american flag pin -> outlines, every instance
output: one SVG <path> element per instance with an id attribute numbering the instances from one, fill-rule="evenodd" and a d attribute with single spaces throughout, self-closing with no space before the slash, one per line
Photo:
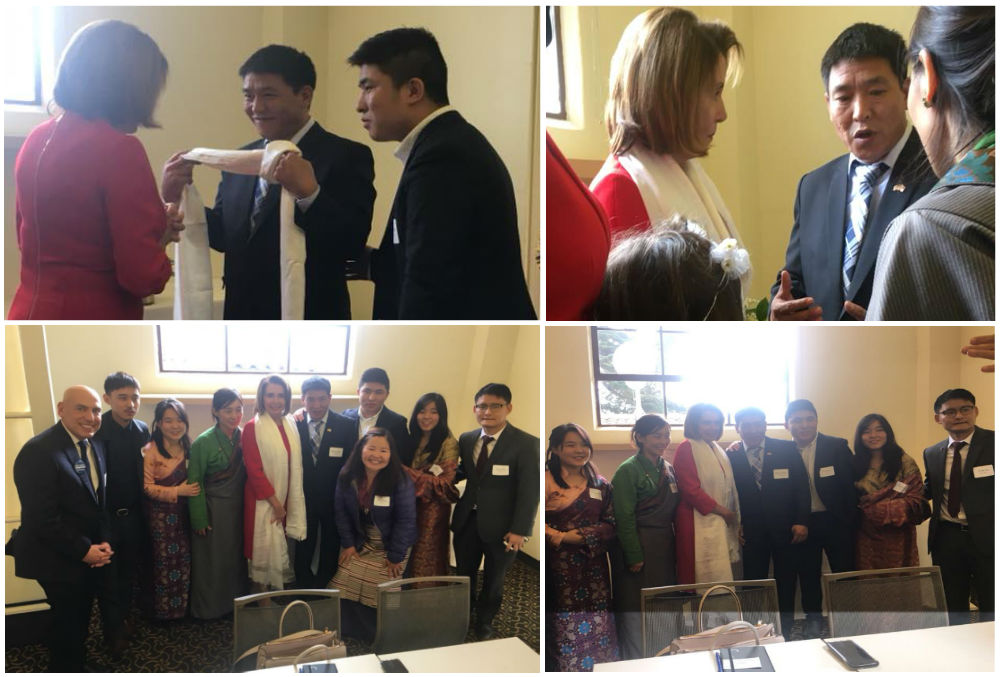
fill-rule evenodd
<path id="1" fill-rule="evenodd" d="M 905 185 L 900 183 L 893 186 L 892 190 L 895 192 L 904 192 L 905 190 Z"/>

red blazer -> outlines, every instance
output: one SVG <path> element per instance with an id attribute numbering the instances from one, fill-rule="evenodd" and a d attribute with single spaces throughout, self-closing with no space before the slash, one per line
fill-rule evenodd
<path id="1" fill-rule="evenodd" d="M 650 226 L 650 220 L 639 190 L 632 178 L 622 166 L 616 156 L 613 160 L 613 170 L 603 176 L 593 187 L 592 191 L 608 216 L 612 235 L 614 237 L 631 230 L 647 230 Z"/>
<path id="2" fill-rule="evenodd" d="M 716 507 L 716 501 L 701 488 L 690 442 L 686 440 L 677 447 L 673 463 L 681 499 L 675 514 L 677 584 L 695 583 L 695 568 L 694 561 L 695 547 L 693 511 L 697 510 L 704 515 L 709 514 Z"/>
<path id="3" fill-rule="evenodd" d="M 100 120 L 87 120 L 70 112 L 47 121 L 31 131 L 15 161 L 17 239 L 21 254 L 20 281 L 7 317 L 12 320 L 137 320 L 142 318 L 142 297 L 161 292 L 171 274 L 170 262 L 159 242 L 167 227 L 164 209 L 142 142 Z"/>
<path id="4" fill-rule="evenodd" d="M 610 245 L 610 234 L 608 221 L 601 206 L 575 173 L 553 140 L 547 134 L 546 178 L 546 320 L 589 320 L 590 307 L 596 299 L 602 286 Z"/>

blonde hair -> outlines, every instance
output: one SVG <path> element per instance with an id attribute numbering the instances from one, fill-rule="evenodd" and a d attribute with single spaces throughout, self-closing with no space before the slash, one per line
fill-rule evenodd
<path id="1" fill-rule="evenodd" d="M 736 81 L 739 75 L 742 47 L 731 28 L 717 21 L 703 22 L 687 10 L 662 7 L 645 11 L 631 21 L 623 33 L 611 62 L 609 97 L 605 111 L 605 124 L 610 138 L 611 152 L 616 155 L 627 152 L 636 142 L 641 143 L 657 154 L 681 153 L 692 156 L 704 156 L 705 150 L 695 147 L 695 129 L 700 90 L 714 73 L 720 56 L 727 60 L 726 79 Z"/>

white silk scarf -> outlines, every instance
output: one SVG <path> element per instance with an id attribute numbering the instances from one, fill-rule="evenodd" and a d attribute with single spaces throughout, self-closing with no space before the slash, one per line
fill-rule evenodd
<path id="1" fill-rule="evenodd" d="M 695 548 L 695 583 L 733 580 L 732 563 L 739 561 L 740 551 L 738 540 L 738 527 L 729 527 L 721 516 L 713 513 L 702 515 L 696 508 L 693 513 Z M 716 443 L 689 439 L 701 489 L 718 503 L 737 514 L 737 526 L 740 522 L 739 504 L 731 466 L 727 456 Z"/>

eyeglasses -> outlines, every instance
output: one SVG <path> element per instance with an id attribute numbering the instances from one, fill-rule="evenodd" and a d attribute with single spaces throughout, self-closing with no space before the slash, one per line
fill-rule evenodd
<path id="1" fill-rule="evenodd" d="M 496 412 L 502 409 L 508 405 L 505 403 L 482 403 L 474 405 L 474 409 L 479 412 L 485 412 L 488 410 Z"/>
<path id="2" fill-rule="evenodd" d="M 972 412 L 975 407 L 971 405 L 966 405 L 955 409 L 949 409 L 943 410 L 939 412 L 941 416 L 948 418 L 954 418 L 957 414 L 966 415 Z"/>

